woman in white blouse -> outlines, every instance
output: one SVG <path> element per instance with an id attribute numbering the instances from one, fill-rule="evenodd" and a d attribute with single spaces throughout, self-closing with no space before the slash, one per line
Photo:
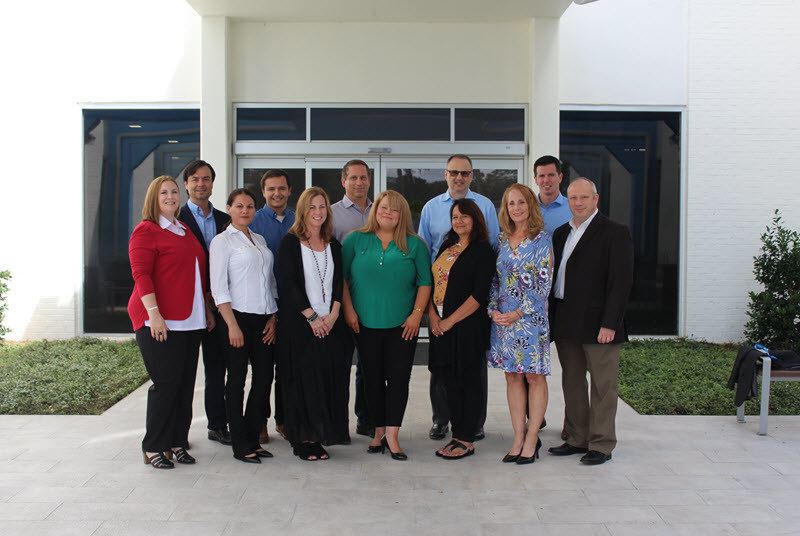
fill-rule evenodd
<path id="1" fill-rule="evenodd" d="M 285 429 L 295 455 L 307 461 L 328 459 L 329 455 L 322 445 L 346 444 L 350 442 L 348 427 L 348 395 L 350 367 L 345 358 L 344 349 L 346 328 L 340 313 L 343 287 L 341 245 L 332 237 L 333 223 L 328 196 L 320 187 L 311 187 L 303 192 L 297 202 L 295 222 L 281 242 L 278 255 L 278 267 L 282 284 L 280 333 L 277 353 L 281 378 Z"/>
<path id="2" fill-rule="evenodd" d="M 209 248 L 211 292 L 225 324 L 222 331 L 225 335 L 227 379 L 226 384 L 226 408 L 231 435 L 234 458 L 249 463 L 260 463 L 261 457 L 272 457 L 271 453 L 260 447 L 258 439 L 261 428 L 267 417 L 269 393 L 273 377 L 274 363 L 273 351 L 276 333 L 277 287 L 273 271 L 274 258 L 263 237 L 247 228 L 255 216 L 255 195 L 246 189 L 240 188 L 230 193 L 227 203 L 227 210 L 231 217 L 230 225 L 212 240 Z M 244 410 L 244 389 L 249 364 L 252 368 L 251 387 Z"/>

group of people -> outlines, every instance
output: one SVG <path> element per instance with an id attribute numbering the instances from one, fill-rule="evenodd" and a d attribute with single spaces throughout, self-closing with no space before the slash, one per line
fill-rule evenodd
<path id="1" fill-rule="evenodd" d="M 434 452 L 444 459 L 460 459 L 475 453 L 474 443 L 485 435 L 488 366 L 504 370 L 514 440 L 502 461 L 528 465 L 538 458 L 548 396 L 551 340 L 555 341 L 562 366 L 565 398 L 564 444 L 549 451 L 556 456 L 583 453 L 584 464 L 605 463 L 613 450 L 620 343 L 626 340 L 623 316 L 633 277 L 633 248 L 628 228 L 599 215 L 596 185 L 585 178 L 572 181 L 566 198 L 560 193 L 561 171 L 559 159 L 545 155 L 533 165 L 539 196 L 522 183 L 505 190 L 498 215 L 491 200 L 470 190 L 473 163 L 467 155 L 453 155 L 444 169 L 448 190 L 427 202 L 422 211 L 417 235 L 407 200 L 390 189 L 369 200 L 370 172 L 366 162 L 351 159 L 341 171 L 345 197 L 332 205 L 324 189 L 312 186 L 301 193 L 294 211 L 287 206 L 291 191 L 287 172 L 270 169 L 260 180 L 266 205 L 257 212 L 255 195 L 243 187 L 230 192 L 224 214 L 209 202 L 215 177 L 212 165 L 198 159 L 184 169 L 184 185 L 190 200 L 180 208 L 178 183 L 169 176 L 158 177 L 148 187 L 141 222 L 132 233 L 129 250 L 135 286 L 128 309 L 150 379 L 143 460 L 159 470 L 195 462 L 187 444 L 198 352 L 203 347 L 208 438 L 232 446 L 234 458 L 250 464 L 272 456 L 267 449 L 271 385 L 275 380 L 275 425 L 299 458 L 311 461 L 329 459 L 328 446 L 350 443 L 348 409 L 353 351 L 358 350 L 355 393 L 356 433 L 371 436 L 368 453 L 388 453 L 396 460 L 408 459 L 399 441 L 422 316 L 428 315 L 432 439 L 444 439 L 451 425 L 453 439 Z M 244 400 L 248 365 L 252 369 L 250 391 Z M 588 394 L 587 371 L 591 374 L 591 401 Z"/>

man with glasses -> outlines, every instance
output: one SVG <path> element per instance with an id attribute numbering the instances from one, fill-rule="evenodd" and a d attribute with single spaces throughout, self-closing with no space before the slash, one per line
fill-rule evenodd
<path id="1" fill-rule="evenodd" d="M 442 194 L 428 201 L 422 209 L 419 227 L 419 234 L 425 241 L 429 248 L 432 263 L 434 262 L 445 236 L 451 228 L 450 208 L 454 200 L 465 198 L 473 200 L 479 207 L 485 218 L 491 243 L 495 246 L 500 231 L 495 206 L 487 197 L 473 192 L 469 189 L 473 176 L 472 160 L 461 153 L 448 158 L 445 173 L 448 190 Z M 432 410 L 433 425 L 429 433 L 430 439 L 441 440 L 447 435 L 450 418 L 444 380 L 440 375 L 432 372 L 429 386 Z M 488 384 L 485 366 L 483 372 L 483 406 L 476 441 L 485 437 L 483 426 L 485 422 Z"/>

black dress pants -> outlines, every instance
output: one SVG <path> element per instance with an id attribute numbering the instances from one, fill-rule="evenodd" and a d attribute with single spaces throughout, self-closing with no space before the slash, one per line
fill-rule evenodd
<path id="1" fill-rule="evenodd" d="M 431 371 L 429 387 L 432 411 L 432 420 L 434 424 L 445 426 L 452 420 L 452 410 L 448 407 L 449 395 L 446 390 L 449 383 L 447 375 L 439 370 Z M 484 367 L 481 372 L 481 376 L 480 391 L 475 391 L 475 393 L 480 393 L 479 397 L 482 401 L 478 421 L 478 428 L 482 428 L 486 420 L 488 400 L 488 382 L 487 367 Z"/>
<path id="2" fill-rule="evenodd" d="M 384 329 L 373 329 L 360 325 L 360 331 L 356 336 L 358 350 L 363 370 L 365 391 L 370 422 L 375 427 L 391 426 L 396 427 L 401 426 L 408 399 L 409 385 L 417 339 L 407 340 L 402 339 L 403 326 Z"/>
<path id="3" fill-rule="evenodd" d="M 210 332 L 205 329 L 202 333 L 202 351 L 205 379 L 204 402 L 207 419 L 207 426 L 209 430 L 219 430 L 227 427 L 227 419 L 225 401 L 225 377 L 226 373 L 225 356 L 225 347 L 220 333 L 224 321 L 219 313 L 215 312 L 216 327 Z"/>
<path id="4" fill-rule="evenodd" d="M 142 445 L 143 450 L 150 452 L 163 452 L 175 447 L 188 448 L 188 434 L 192 418 L 192 405 L 198 358 L 202 330 L 184 331 L 169 331 L 166 340 L 162 342 L 156 341 L 152 336 L 149 327 L 144 326 L 136 331 L 136 340 L 152 383 L 148 391 L 146 418 L 146 430 Z"/>
<path id="5" fill-rule="evenodd" d="M 487 377 L 486 372 L 486 365 L 472 370 L 458 370 L 452 367 L 448 369 L 442 374 L 446 379 L 447 402 L 450 413 L 452 428 L 452 437 L 468 442 L 474 442 L 477 431 L 485 419 L 486 406 L 482 395 L 484 382 Z"/>
<path id="6" fill-rule="evenodd" d="M 267 419 L 269 395 L 274 373 L 274 357 L 273 346 L 262 342 L 264 328 L 270 316 L 232 311 L 244 337 L 244 345 L 236 349 L 229 344 L 227 325 L 223 322 L 223 332 L 226 342 L 226 353 L 227 380 L 225 390 L 228 420 L 231 434 L 233 452 L 235 456 L 246 456 L 261 448 L 258 440 L 263 424 Z M 244 391 L 249 363 L 252 370 L 251 384 L 246 404 L 244 402 Z"/>

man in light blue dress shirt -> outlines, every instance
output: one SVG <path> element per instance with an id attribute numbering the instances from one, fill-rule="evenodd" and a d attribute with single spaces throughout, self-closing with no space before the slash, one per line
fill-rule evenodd
<path id="1" fill-rule="evenodd" d="M 496 247 L 499 228 L 497 214 L 494 204 L 486 197 L 469 190 L 473 175 L 472 161 L 467 155 L 458 154 L 448 158 L 445 175 L 449 190 L 428 201 L 422 209 L 419 227 L 419 234 L 425 241 L 429 248 L 432 262 L 434 262 L 447 233 L 451 228 L 450 209 L 455 199 L 467 198 L 473 200 L 479 207 L 485 218 L 491 243 Z M 445 380 L 438 374 L 431 373 L 429 389 L 431 401 L 433 425 L 429 433 L 430 439 L 439 440 L 445 437 L 448 431 L 450 418 L 445 387 Z M 475 440 L 483 439 L 484 435 L 483 426 L 485 422 L 488 384 L 486 374 L 486 367 L 483 367 L 483 407 Z"/>
<path id="2" fill-rule="evenodd" d="M 265 206 L 257 211 L 249 229 L 263 237 L 274 258 L 273 269 L 278 287 L 278 294 L 281 295 L 281 283 L 278 272 L 278 264 L 277 260 L 280 242 L 295 221 L 295 212 L 287 206 L 291 194 L 288 173 L 280 169 L 273 169 L 265 172 L 260 181 L 261 190 L 266 202 Z M 279 371 L 277 365 L 274 376 L 275 410 L 274 415 L 276 426 L 276 430 L 281 436 L 286 437 L 283 422 L 282 393 Z M 259 440 L 262 444 L 268 442 L 268 434 L 267 423 L 264 423 Z"/>
<path id="3" fill-rule="evenodd" d="M 561 164 L 558 158 L 546 154 L 536 160 L 533 167 L 535 181 L 539 189 L 538 199 L 545 226 L 545 231 L 552 235 L 556 229 L 570 220 L 572 216 L 567 199 L 560 191 L 560 185 L 563 178 Z"/>

